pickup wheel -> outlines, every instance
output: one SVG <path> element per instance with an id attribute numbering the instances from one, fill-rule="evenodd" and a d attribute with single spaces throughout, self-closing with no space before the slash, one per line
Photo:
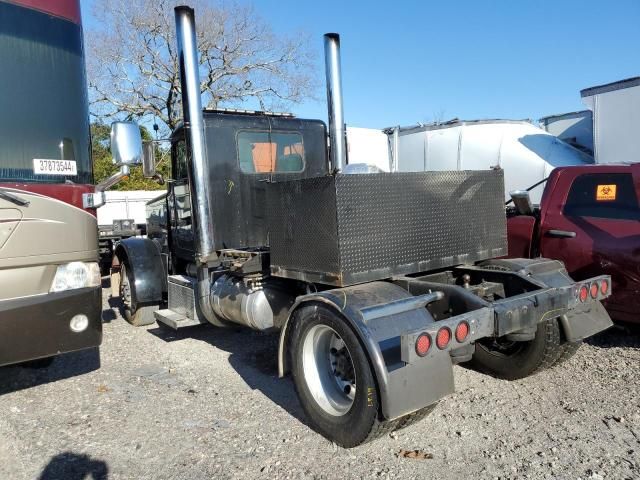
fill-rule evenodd
<path id="1" fill-rule="evenodd" d="M 140 306 L 137 302 L 135 296 L 135 292 L 132 288 L 133 280 L 128 272 L 127 266 L 126 262 L 122 263 L 120 275 L 120 296 L 122 300 L 122 314 L 126 321 L 135 327 L 149 325 L 155 323 L 154 311 L 158 310 L 158 306 L 154 305 Z"/>
<path id="2" fill-rule="evenodd" d="M 471 366 L 498 378 L 509 380 L 514 380 L 524 378 L 539 372 L 556 364 L 559 359 L 565 351 L 566 344 L 562 344 L 559 322 L 556 318 L 539 323 L 534 339 L 529 341 L 513 342 L 500 339 L 487 339 L 477 342 Z"/>
<path id="3" fill-rule="evenodd" d="M 374 375 L 367 356 L 357 336 L 339 315 L 331 309 L 322 305 L 309 305 L 299 309 L 295 314 L 290 340 L 290 349 L 293 381 L 301 404 L 311 426 L 328 439 L 344 447 L 353 447 L 370 441 L 395 429 L 398 423 L 381 421 L 379 399 Z"/>

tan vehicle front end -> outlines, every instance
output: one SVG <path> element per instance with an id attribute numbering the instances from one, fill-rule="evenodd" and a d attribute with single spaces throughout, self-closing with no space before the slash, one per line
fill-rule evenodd
<path id="1" fill-rule="evenodd" d="M 96 218 L 86 211 L 51 197 L 16 188 L 0 187 L 0 339 L 6 339 L 0 343 L 0 366 L 35 359 L 49 357 L 61 353 L 99 346 L 102 338 L 100 277 L 98 263 Z"/>

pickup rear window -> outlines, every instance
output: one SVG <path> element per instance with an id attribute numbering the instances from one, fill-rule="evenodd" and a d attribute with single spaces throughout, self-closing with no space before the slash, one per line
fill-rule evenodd
<path id="1" fill-rule="evenodd" d="M 573 182 L 563 210 L 563 215 L 571 217 L 591 217 L 615 219 L 640 220 L 640 210 L 633 180 L 631 174 L 617 173 L 599 174 L 586 174 L 578 176 Z"/>

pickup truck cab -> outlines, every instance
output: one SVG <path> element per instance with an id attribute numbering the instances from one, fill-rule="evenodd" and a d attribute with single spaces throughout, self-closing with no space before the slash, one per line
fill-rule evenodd
<path id="1" fill-rule="evenodd" d="M 561 167 L 553 170 L 546 182 L 540 205 L 532 206 L 525 191 L 511 192 L 515 205 L 507 208 L 508 249 L 510 257 L 545 257 L 562 261 L 573 280 L 580 281 L 596 275 L 607 274 L 612 278 L 612 295 L 603 303 L 613 319 L 618 321 L 640 323 L 640 295 L 640 207 L 638 203 L 640 188 L 640 164 L 611 164 L 599 165 Z"/>

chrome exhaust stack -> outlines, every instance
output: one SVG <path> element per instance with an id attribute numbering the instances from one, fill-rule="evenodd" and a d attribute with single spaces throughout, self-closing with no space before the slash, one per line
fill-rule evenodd
<path id="1" fill-rule="evenodd" d="M 198 54 L 196 36 L 194 10 L 186 6 L 179 6 L 174 9 L 175 14 L 178 61 L 182 91 L 182 102 L 184 122 L 190 149 L 192 168 L 190 178 L 192 212 L 192 221 L 195 227 L 196 262 L 200 265 L 205 264 L 216 255 L 214 242 L 214 226 L 209 202 L 212 197 L 209 187 L 206 154 L 206 146 L 204 138 L 204 122 L 202 110 L 198 64 Z"/>
<path id="2" fill-rule="evenodd" d="M 198 54 L 196 36 L 194 10 L 186 6 L 179 6 L 174 9 L 175 14 L 178 62 L 182 92 L 182 104 L 184 121 L 191 158 L 191 167 L 189 177 L 191 197 L 192 224 L 195 230 L 194 240 L 196 253 L 197 277 L 195 288 L 195 298 L 199 311 L 208 322 L 221 327 L 222 324 L 213 311 L 209 298 L 211 287 L 211 277 L 207 264 L 217 258 L 214 239 L 215 228 L 210 203 L 213 196 L 210 191 L 208 180 L 209 179 L 206 157 L 206 145 L 204 137 L 204 122 L 202 110 L 198 64 Z"/>
<path id="3" fill-rule="evenodd" d="M 330 160 L 333 171 L 342 171 L 347 164 L 347 142 L 344 118 L 341 74 L 340 51 L 340 36 L 336 33 L 326 33 L 324 37 L 325 62 L 327 97 L 330 144 Z"/>

